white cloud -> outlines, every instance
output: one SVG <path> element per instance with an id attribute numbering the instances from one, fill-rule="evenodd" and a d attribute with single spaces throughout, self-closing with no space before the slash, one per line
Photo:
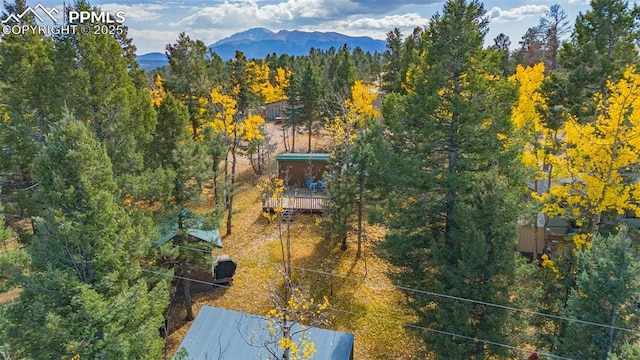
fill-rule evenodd
<path id="1" fill-rule="evenodd" d="M 506 10 L 502 10 L 502 9 L 498 7 L 494 7 L 486 13 L 492 22 L 498 23 L 512 21 L 518 21 L 530 17 L 537 17 L 544 16 L 549 9 L 549 7 L 545 5 L 526 5 Z"/>
<path id="2" fill-rule="evenodd" d="M 358 5 L 349 0 L 289 0 L 275 4 L 267 4 L 261 5 L 255 0 L 244 0 L 232 2 L 228 1 L 212 6 L 194 8 L 194 13 L 173 24 L 175 26 L 198 28 L 204 28 L 212 26 L 224 26 L 238 28 L 254 27 L 258 26 L 269 27 L 275 24 L 292 23 L 305 23 L 315 20 L 331 19 L 340 16 L 344 16 L 357 11 Z"/>
<path id="3" fill-rule="evenodd" d="M 133 39 L 133 43 L 137 49 L 137 54 L 142 54 L 152 52 L 163 52 L 167 44 L 175 42 L 179 35 L 180 31 L 160 30 L 144 30 L 133 28 L 129 28 L 128 35 Z"/>
<path id="4" fill-rule="evenodd" d="M 382 18 L 361 18 L 354 20 L 347 20 L 343 22 L 341 27 L 349 29 L 377 29 L 375 30 L 383 29 L 387 31 L 396 27 L 401 28 L 408 28 L 412 29 L 419 26 L 424 27 L 429 23 L 429 19 L 423 17 L 416 13 L 406 13 L 408 14 L 383 16 Z"/>
<path id="5" fill-rule="evenodd" d="M 590 0 L 569 0 L 568 3 L 571 4 L 588 5 L 590 2 Z"/>
<path id="6" fill-rule="evenodd" d="M 166 9 L 168 6 L 156 4 L 137 4 L 127 5 L 115 3 L 105 3 L 98 6 L 104 11 L 108 11 L 112 12 L 123 11 L 127 20 L 140 21 L 148 21 L 160 19 L 163 15 L 158 11 Z"/>

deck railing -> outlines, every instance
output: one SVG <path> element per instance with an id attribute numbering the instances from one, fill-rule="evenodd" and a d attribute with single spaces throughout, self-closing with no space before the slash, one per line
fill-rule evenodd
<path id="1" fill-rule="evenodd" d="M 324 197 L 297 197 L 284 197 L 280 199 L 269 198 L 263 199 L 263 210 L 271 211 L 277 208 L 296 210 L 311 211 L 322 211 L 328 206 L 328 198 Z"/>

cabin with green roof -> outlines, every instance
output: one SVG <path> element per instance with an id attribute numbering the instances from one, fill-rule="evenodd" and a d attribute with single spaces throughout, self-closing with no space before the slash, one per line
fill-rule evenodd
<path id="1" fill-rule="evenodd" d="M 329 158 L 330 154 L 326 153 L 282 153 L 275 157 L 277 165 L 277 172 L 279 177 L 285 180 L 285 185 L 289 187 L 302 188 L 306 188 L 308 182 L 317 183 L 323 179 L 325 171 L 329 162 Z"/>

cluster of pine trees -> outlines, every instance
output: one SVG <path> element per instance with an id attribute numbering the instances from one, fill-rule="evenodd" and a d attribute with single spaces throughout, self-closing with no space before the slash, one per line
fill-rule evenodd
<path id="1" fill-rule="evenodd" d="M 370 54 L 358 49 L 311 50 L 308 56 L 270 55 L 261 60 L 248 59 L 240 52 L 228 62 L 184 34 L 166 48 L 170 65 L 147 73 L 138 68 L 128 35 L 65 34 L 52 37 L 25 33 L 4 35 L 0 44 L 0 168 L 6 201 L 6 215 L 30 219 L 32 231 L 20 233 L 22 248 L 0 254 L 0 286 L 21 288 L 19 299 L 0 308 L 0 352 L 20 358 L 160 358 L 163 344 L 158 332 L 169 300 L 172 275 L 186 277 L 209 258 L 206 245 L 203 254 L 183 250 L 189 203 L 210 185 L 215 196 L 208 215 L 212 224 L 224 220 L 227 234 L 231 235 L 238 156 L 247 156 L 257 174 L 267 173 L 275 144 L 263 130 L 261 104 L 287 99 L 285 150 L 312 152 L 313 137 L 323 128 L 331 137 L 331 163 L 326 177 L 331 199 L 328 215 L 330 235 L 346 249 L 348 231 L 356 222 L 360 257 L 364 221 L 383 223 L 390 231 L 382 249 L 403 272 L 395 281 L 408 290 L 406 305 L 415 311 L 429 354 L 414 354 L 445 359 L 516 358 L 526 349 L 562 358 L 630 358 L 639 353 L 637 304 L 640 288 L 634 232 L 620 225 L 620 214 L 638 212 L 640 137 L 640 75 L 638 60 L 640 10 L 620 0 L 593 0 L 589 11 L 579 16 L 571 29 L 561 8 L 554 4 L 538 26 L 527 31 L 515 52 L 507 35 L 497 36 L 492 47 L 483 47 L 489 23 L 482 3 L 476 0 L 449 0 L 425 28 L 417 28 L 405 37 L 398 29 L 389 32 L 385 54 Z M 561 216 L 575 224 L 575 232 L 538 263 L 528 263 L 513 250 L 523 221 L 536 224 L 540 210 L 548 217 Z M 158 244 L 158 223 L 176 217 L 180 230 L 173 246 Z M 380 112 L 372 106 L 376 83 L 385 97 Z M 192 319 L 189 282 L 184 282 L 186 317 Z M 23 13 L 24 0 L 5 6 L 8 13 Z M 83 0 L 72 5 L 78 11 L 92 8 Z M 0 244 L 5 244 L 9 233 L 0 230 Z M 19 20 L 29 25 L 35 20 L 26 16 Z"/>
<path id="2" fill-rule="evenodd" d="M 619 0 L 593 0 L 589 11 L 577 17 L 574 29 L 570 29 L 562 8 L 553 5 L 538 26 L 527 31 L 518 50 L 509 51 L 510 41 L 504 34 L 496 38 L 494 46 L 483 48 L 489 24 L 481 1 L 450 0 L 428 26 L 405 37 L 397 30 L 389 32 L 382 87 L 385 91 L 382 126 L 370 127 L 368 137 L 377 137 L 377 145 L 365 162 L 370 170 L 364 184 L 371 204 L 370 220 L 382 221 L 392 230 L 385 244 L 389 254 L 405 271 L 398 281 L 402 285 L 427 292 L 408 291 L 408 303 L 419 316 L 428 350 L 438 358 L 475 359 L 520 357 L 525 349 L 536 349 L 550 358 L 605 359 L 619 354 L 623 358 L 637 354 L 639 277 L 636 246 L 632 242 L 635 232 L 621 225 L 621 214 L 638 212 L 638 120 L 638 32 L 640 9 Z M 542 259 L 541 268 L 524 263 L 514 250 L 518 227 L 528 220 L 536 225 L 539 210 L 549 217 L 560 216 L 575 225 L 570 235 Z"/>

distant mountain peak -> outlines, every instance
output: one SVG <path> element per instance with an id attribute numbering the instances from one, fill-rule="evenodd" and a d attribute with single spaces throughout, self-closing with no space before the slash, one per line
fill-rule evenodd
<path id="1" fill-rule="evenodd" d="M 346 44 L 352 49 L 359 47 L 366 52 L 385 52 L 385 41 L 373 39 L 365 36 L 355 37 L 335 32 L 324 32 L 316 31 L 310 32 L 298 30 L 289 30 L 283 29 L 276 32 L 263 28 L 253 28 L 232 35 L 216 42 L 208 47 L 224 59 L 229 59 L 235 56 L 235 51 L 242 51 L 247 58 L 263 58 L 270 54 L 275 53 L 279 55 L 286 54 L 293 56 L 307 55 L 311 48 L 326 50 L 332 47 L 339 48 Z"/>
<path id="2" fill-rule="evenodd" d="M 252 28 L 242 32 L 236 33 L 226 38 L 219 40 L 210 46 L 216 46 L 228 43 L 242 42 L 259 41 L 266 40 L 272 38 L 275 34 L 274 32 L 268 29 L 259 27 L 257 28 Z"/>
<path id="3" fill-rule="evenodd" d="M 355 37 L 335 32 L 324 32 L 316 31 L 310 32 L 298 30 L 281 30 L 275 32 L 265 28 L 253 28 L 232 35 L 220 40 L 208 47 L 215 52 L 224 60 L 228 60 L 234 57 L 236 51 L 240 51 L 249 59 L 257 59 L 264 58 L 268 55 L 275 53 L 279 55 L 286 54 L 292 56 L 299 56 L 308 55 L 311 48 L 322 50 L 327 50 L 331 48 L 339 49 L 345 44 L 352 50 L 359 46 L 364 52 L 384 52 L 386 48 L 386 41 L 374 39 L 365 36 Z M 137 60 L 141 67 L 148 70 L 168 64 L 168 60 L 164 53 L 151 53 L 138 56 Z"/>

